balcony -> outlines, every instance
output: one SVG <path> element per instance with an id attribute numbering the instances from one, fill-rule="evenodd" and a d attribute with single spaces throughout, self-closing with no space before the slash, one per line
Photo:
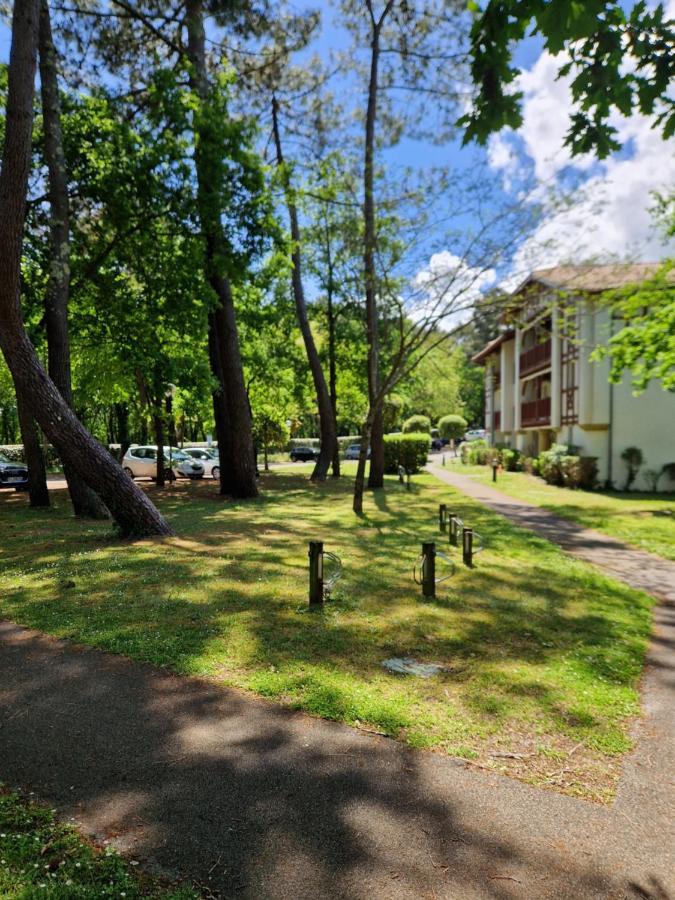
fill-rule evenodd
<path id="1" fill-rule="evenodd" d="M 544 426 L 550 425 L 550 412 L 551 402 L 550 398 L 543 398 L 541 399 L 523 402 L 521 406 L 521 427 Z"/>
<path id="2" fill-rule="evenodd" d="M 493 426 L 495 431 L 499 431 L 501 426 L 501 411 L 495 411 L 493 417 Z"/>
<path id="3" fill-rule="evenodd" d="M 520 377 L 527 375 L 550 366 L 551 358 L 551 341 L 549 338 L 546 342 L 539 343 L 520 354 Z"/>

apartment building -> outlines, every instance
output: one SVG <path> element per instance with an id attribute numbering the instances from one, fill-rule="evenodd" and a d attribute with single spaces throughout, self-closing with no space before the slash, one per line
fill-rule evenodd
<path id="1" fill-rule="evenodd" d="M 620 326 L 599 299 L 601 292 L 646 280 L 656 269 L 656 264 L 617 264 L 601 266 L 562 266 L 533 272 L 513 294 L 513 302 L 503 322 L 504 330 L 472 358 L 485 366 L 485 426 L 492 444 L 501 443 L 533 456 L 559 442 L 577 446 L 581 454 L 597 457 L 600 482 L 623 486 L 627 470 L 620 453 L 629 446 L 641 448 L 645 459 L 644 469 L 660 470 L 664 464 L 675 462 L 675 395 L 654 381 L 640 397 L 633 396 L 628 373 L 618 386 L 608 383 L 609 362 L 592 362 L 590 356 L 596 345 L 605 343 Z M 673 490 L 675 486 L 665 475 L 658 487 Z M 645 490 L 648 485 L 640 475 L 633 487 Z"/>

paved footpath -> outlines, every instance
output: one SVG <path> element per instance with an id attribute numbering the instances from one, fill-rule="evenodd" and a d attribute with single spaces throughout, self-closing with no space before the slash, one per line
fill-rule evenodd
<path id="1" fill-rule="evenodd" d="M 96 839 L 108 841 L 153 870 L 195 879 L 210 886 L 211 896 L 263 900 L 505 900 L 675 898 L 675 842 L 673 834 L 673 743 L 668 744 L 661 690 L 672 673 L 673 643 L 664 626 L 656 639 L 647 677 L 647 717 L 636 752 L 628 759 L 617 800 L 608 808 L 531 787 L 498 775 L 473 771 L 462 763 L 433 753 L 415 752 L 391 740 L 295 713 L 202 679 L 182 677 L 0 622 L 0 778 L 34 791 Z"/>

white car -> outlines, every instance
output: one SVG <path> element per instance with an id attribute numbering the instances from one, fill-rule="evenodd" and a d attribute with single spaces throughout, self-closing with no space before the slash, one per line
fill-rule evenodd
<path id="1" fill-rule="evenodd" d="M 199 461 L 203 466 L 206 477 L 210 477 L 216 480 L 220 477 L 219 455 L 217 448 L 189 447 L 184 447 L 182 451 L 192 458 Z"/>
<path id="2" fill-rule="evenodd" d="M 486 429 L 473 429 L 468 431 L 467 431 L 464 437 L 464 441 L 470 442 L 476 440 L 484 440 L 486 437 Z"/>
<path id="3" fill-rule="evenodd" d="M 157 466 L 157 446 L 139 446 L 131 445 L 125 454 L 123 460 L 123 469 L 131 478 L 140 477 L 156 478 Z M 192 479 L 201 479 L 204 475 L 204 466 L 199 462 L 177 448 L 164 447 L 164 459 L 166 464 L 165 477 L 169 479 L 184 477 Z"/>
<path id="4" fill-rule="evenodd" d="M 347 447 L 345 453 L 345 460 L 358 460 L 359 458 L 361 446 L 360 444 L 354 444 Z M 370 458 L 370 447 L 367 454 L 367 458 Z"/>

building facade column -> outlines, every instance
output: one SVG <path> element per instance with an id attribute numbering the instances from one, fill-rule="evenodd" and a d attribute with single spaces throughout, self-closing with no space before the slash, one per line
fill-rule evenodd
<path id="1" fill-rule="evenodd" d="M 513 402 L 512 404 L 513 412 L 513 428 L 514 432 L 518 432 L 521 427 L 521 399 L 520 366 L 521 340 L 522 336 L 520 326 L 515 329 L 514 354 Z"/>
<path id="2" fill-rule="evenodd" d="M 503 343 L 500 350 L 501 389 L 500 393 L 501 401 L 501 432 L 511 433 L 514 428 L 514 355 L 514 341 L 510 340 Z"/>
<path id="3" fill-rule="evenodd" d="M 578 354 L 578 402 L 579 422 L 581 426 L 593 423 L 593 373 L 590 355 L 593 349 L 594 339 L 594 333 L 593 323 L 594 311 L 591 301 L 585 301 L 580 307 L 579 341 Z"/>
<path id="4" fill-rule="evenodd" d="M 552 429 L 559 429 L 561 425 L 561 354 L 560 311 L 559 305 L 553 304 L 551 312 L 551 321 L 552 325 L 551 334 L 551 403 L 550 424 Z"/>

